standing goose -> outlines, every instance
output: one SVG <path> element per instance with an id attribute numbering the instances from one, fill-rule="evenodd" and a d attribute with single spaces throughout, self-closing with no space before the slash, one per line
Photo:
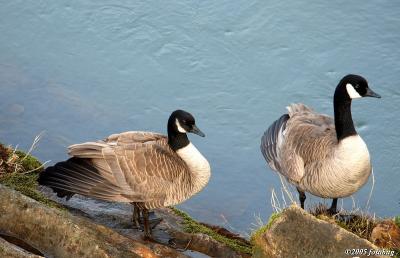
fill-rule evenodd
<path id="1" fill-rule="evenodd" d="M 131 131 L 118 134 L 114 134 L 103 140 L 72 145 L 68 148 L 71 158 L 46 169 L 39 177 L 39 184 L 51 187 L 59 197 L 67 196 L 67 200 L 75 193 L 107 201 L 124 202 L 132 203 L 134 207 L 133 220 L 139 226 L 140 211 L 143 217 L 145 235 L 146 239 L 151 237 L 151 231 L 148 220 L 149 215 L 148 210 L 154 208 L 175 205 L 184 201 L 203 189 L 209 181 L 210 175 L 210 164 L 189 140 L 186 133 L 192 133 L 205 136 L 196 126 L 194 117 L 189 113 L 182 110 L 176 110 L 170 116 L 168 122 L 168 137 L 160 134 L 149 132 Z"/>
<path id="2" fill-rule="evenodd" d="M 334 93 L 334 119 L 326 115 L 320 114 L 302 104 L 293 104 L 288 107 L 288 114 L 284 114 L 270 126 L 261 139 L 261 151 L 270 167 L 284 176 L 288 181 L 296 186 L 299 193 L 299 199 L 303 210 L 306 197 L 305 192 L 324 198 L 332 198 L 333 202 L 328 212 L 335 215 L 337 208 L 337 199 L 351 195 L 361 188 L 367 181 L 372 169 L 370 161 L 370 156 L 366 144 L 356 132 L 352 118 L 351 109 L 352 99 L 364 97 L 381 97 L 369 88 L 366 80 L 361 75 L 346 75 L 339 83 Z"/>

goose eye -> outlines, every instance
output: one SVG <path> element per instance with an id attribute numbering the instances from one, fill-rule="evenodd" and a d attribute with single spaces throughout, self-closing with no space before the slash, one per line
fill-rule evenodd
<path id="1" fill-rule="evenodd" d="M 356 89 L 358 89 L 360 87 L 359 84 L 357 84 L 353 87 Z"/>

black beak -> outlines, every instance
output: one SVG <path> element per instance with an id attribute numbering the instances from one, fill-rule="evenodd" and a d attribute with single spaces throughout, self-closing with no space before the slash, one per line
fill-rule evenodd
<path id="1" fill-rule="evenodd" d="M 367 92 L 366 92 L 365 96 L 379 98 L 381 98 L 381 96 L 373 91 L 369 88 L 367 88 Z"/>
<path id="2" fill-rule="evenodd" d="M 205 135 L 195 124 L 194 126 L 193 124 L 192 129 L 190 132 L 198 135 L 202 137 L 205 137 Z"/>

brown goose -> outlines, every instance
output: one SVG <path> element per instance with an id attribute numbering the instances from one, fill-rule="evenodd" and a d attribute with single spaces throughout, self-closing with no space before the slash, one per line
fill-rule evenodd
<path id="1" fill-rule="evenodd" d="M 148 221 L 148 210 L 154 208 L 175 205 L 184 201 L 203 189 L 209 181 L 210 175 L 210 167 L 208 162 L 189 140 L 186 133 L 194 133 L 204 137 L 205 135 L 195 126 L 195 120 L 191 114 L 182 110 L 177 110 L 172 113 L 168 121 L 168 137 L 157 133 L 134 131 L 114 134 L 103 140 L 72 145 L 68 148 L 71 158 L 46 169 L 39 177 L 39 184 L 51 187 L 60 198 L 66 196 L 68 200 L 75 193 L 103 200 L 119 202 L 128 202 L 134 204 L 134 221 L 138 227 L 140 212 L 142 212 L 144 223 L 145 237 L 151 237 L 151 231 Z"/>
<path id="2" fill-rule="evenodd" d="M 282 116 L 272 124 L 262 137 L 261 144 L 261 151 L 270 167 L 281 174 L 297 187 L 301 206 L 304 210 L 304 204 L 306 197 L 305 192 L 324 198 L 332 198 L 333 202 L 328 212 L 335 215 L 337 208 L 337 198 L 350 196 L 362 187 L 367 181 L 372 169 L 368 149 L 365 143 L 357 133 L 354 126 L 351 113 L 351 107 L 352 99 L 364 97 L 381 97 L 369 88 L 367 82 L 363 77 L 356 75 L 347 75 L 339 82 L 334 95 L 334 119 L 326 115 L 320 114 L 302 104 L 293 104 L 288 107 L 288 113 Z"/>

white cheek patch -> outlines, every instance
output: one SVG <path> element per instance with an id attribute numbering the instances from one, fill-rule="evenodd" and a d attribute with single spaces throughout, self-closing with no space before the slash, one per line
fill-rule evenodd
<path id="1" fill-rule="evenodd" d="M 361 98 L 362 97 L 354 88 L 352 84 L 348 83 L 346 86 L 347 91 L 349 96 L 350 96 L 351 99 Z"/>
<path id="2" fill-rule="evenodd" d="M 179 121 L 177 120 L 179 119 L 176 119 L 176 123 L 175 121 L 178 131 L 182 133 L 187 133 L 187 131 L 181 126 Z"/>

